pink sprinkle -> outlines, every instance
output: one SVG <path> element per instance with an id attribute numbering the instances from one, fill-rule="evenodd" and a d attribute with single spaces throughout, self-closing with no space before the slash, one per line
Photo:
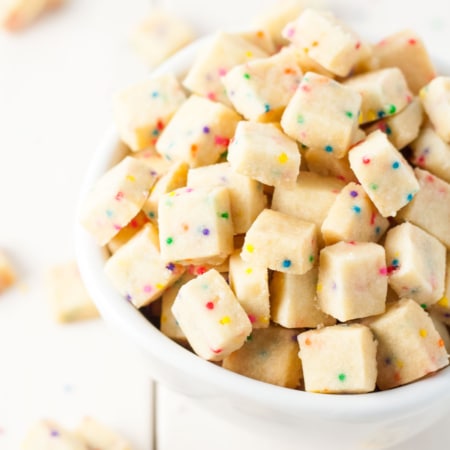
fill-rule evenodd
<path id="1" fill-rule="evenodd" d="M 248 314 L 248 317 L 251 323 L 255 323 L 256 321 L 256 317 L 252 314 Z"/>
<path id="2" fill-rule="evenodd" d="M 430 183 L 434 182 L 434 177 L 431 175 L 427 175 L 426 180 L 428 182 L 432 182 Z"/>
<path id="3" fill-rule="evenodd" d="M 311 91 L 311 87 L 305 84 L 301 84 L 300 87 L 301 85 L 301 89 L 305 92 L 309 92 Z"/>
<path id="4" fill-rule="evenodd" d="M 220 349 L 212 349 L 211 347 L 211 351 L 216 354 L 218 354 L 222 352 L 222 349 L 218 348 Z"/>
<path id="5" fill-rule="evenodd" d="M 113 226 L 115 230 L 120 230 L 123 228 L 119 225 L 115 224 Z"/>
<path id="6" fill-rule="evenodd" d="M 294 36 L 295 32 L 295 28 L 289 28 L 286 32 L 287 39 L 288 38 L 292 38 Z"/>
<path id="7" fill-rule="evenodd" d="M 218 71 L 219 76 L 223 76 L 226 75 L 227 71 L 225 68 L 219 68 Z"/>
<path id="8" fill-rule="evenodd" d="M 412 45 L 416 44 L 417 41 L 415 41 L 417 40 L 412 38 L 408 40 L 408 42 L 411 46 Z"/>
<path id="9" fill-rule="evenodd" d="M 370 225 L 374 225 L 375 223 L 376 213 L 374 212 L 372 212 L 370 219 Z"/>
<path id="10" fill-rule="evenodd" d="M 359 40 L 355 45 L 355 49 L 357 50 L 361 47 L 361 43 Z"/>
<path id="11" fill-rule="evenodd" d="M 230 139 L 226 137 L 220 136 L 215 136 L 215 144 L 217 145 L 221 145 L 226 147 L 229 145 Z"/>
<path id="12" fill-rule="evenodd" d="M 366 156 L 362 158 L 362 162 L 365 164 L 369 164 L 371 161 L 372 160 L 368 157 Z"/>
<path id="13" fill-rule="evenodd" d="M 379 271 L 380 275 L 384 275 L 384 276 L 388 274 L 388 270 L 387 267 L 383 267 L 379 269 Z"/>
<path id="14" fill-rule="evenodd" d="M 118 192 L 117 193 L 115 197 L 115 200 L 119 201 L 123 199 L 124 195 L 124 193 L 120 191 Z"/>
<path id="15" fill-rule="evenodd" d="M 144 292 L 148 293 L 152 292 L 153 289 L 151 285 L 145 285 L 143 289 L 144 291 Z"/>
<path id="16" fill-rule="evenodd" d="M 352 240 L 353 241 L 347 241 L 347 244 L 352 245 L 354 245 L 355 247 L 356 243 L 356 242 Z"/>
<path id="17" fill-rule="evenodd" d="M 216 94 L 214 92 L 211 92 L 207 93 L 207 98 L 210 100 L 215 101 L 216 99 Z"/>

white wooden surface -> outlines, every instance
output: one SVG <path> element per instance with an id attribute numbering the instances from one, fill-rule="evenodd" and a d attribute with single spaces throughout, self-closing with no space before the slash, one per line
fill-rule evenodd
<path id="1" fill-rule="evenodd" d="M 90 414 L 121 432 L 140 450 L 152 449 L 152 396 L 150 380 L 141 368 L 141 358 L 100 320 L 67 326 L 57 325 L 51 320 L 45 297 L 43 274 L 50 265 L 73 259 L 72 228 L 79 185 L 91 154 L 111 119 L 110 101 L 112 92 L 146 75 L 147 71 L 128 46 L 128 36 L 133 27 L 150 9 L 150 0 L 69 0 L 66 8 L 46 17 L 21 34 L 11 36 L 0 31 L 0 247 L 10 250 L 19 269 L 20 283 L 0 298 L 0 450 L 16 450 L 27 427 L 38 418 L 52 417 L 69 426 L 75 425 L 83 415 Z M 230 424 L 201 410 L 190 400 L 159 387 L 157 398 L 157 450 L 249 448 L 278 449 L 276 437 L 250 435 L 237 424 Z M 435 55 L 445 59 L 450 26 L 443 11 L 446 1 L 409 2 L 329 0 L 342 17 L 354 22 L 359 32 L 369 31 L 378 36 L 409 25 L 420 32 Z M 221 26 L 238 28 L 245 25 L 255 3 L 261 6 L 276 0 L 229 0 L 225 2 L 201 0 L 167 0 L 154 2 L 174 8 L 204 33 Z M 450 428 L 450 419 L 446 419 L 429 431 L 395 450 L 448 449 L 450 440 L 443 430 Z M 302 449 L 300 441 L 294 447 Z"/>

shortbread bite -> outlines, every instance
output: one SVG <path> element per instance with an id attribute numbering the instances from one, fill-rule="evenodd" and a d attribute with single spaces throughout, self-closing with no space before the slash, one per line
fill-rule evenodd
<path id="1" fill-rule="evenodd" d="M 272 275 L 270 283 L 270 297 L 271 319 L 274 322 L 286 328 L 312 328 L 329 325 L 333 325 L 337 322 L 334 318 L 324 313 L 319 307 L 317 300 L 316 289 L 318 277 L 318 268 L 314 267 L 302 275 L 289 274 L 275 271 Z"/>
<path id="2" fill-rule="evenodd" d="M 278 127 L 271 123 L 267 124 L 247 121 L 240 121 L 237 126 L 235 135 L 228 149 L 227 158 L 233 170 L 265 184 L 272 186 L 282 186 L 286 188 L 294 187 L 299 173 L 301 156 L 295 141 L 286 136 Z"/>
<path id="3" fill-rule="evenodd" d="M 79 437 L 74 433 L 65 429 L 59 424 L 52 420 L 40 420 L 31 426 L 27 432 L 20 448 L 23 450 L 90 450 L 90 447 Z"/>
<path id="4" fill-rule="evenodd" d="M 445 142 L 450 143 L 450 77 L 446 76 L 440 76 L 435 78 L 420 90 L 419 96 L 422 102 L 424 109 L 437 133 Z"/>
<path id="5" fill-rule="evenodd" d="M 168 261 L 162 258 L 159 250 L 158 231 L 153 224 L 147 223 L 141 230 L 109 258 L 105 266 L 105 272 L 114 287 L 129 301 L 138 308 L 147 305 L 161 296 L 163 292 L 181 276 L 184 270 L 182 266 Z"/>
<path id="6" fill-rule="evenodd" d="M 389 141 L 385 133 L 377 130 L 367 136 L 365 140 L 353 147 L 349 154 L 350 165 L 356 176 L 366 192 L 380 213 L 384 217 L 395 216 L 398 210 L 411 201 L 419 190 L 419 184 L 411 167 L 401 154 Z"/>
<path id="7" fill-rule="evenodd" d="M 296 19 L 305 7 L 307 2 L 304 0 L 278 0 L 277 2 L 254 17 L 252 21 L 253 26 L 260 27 L 268 30 L 277 48 L 287 45 L 289 41 L 282 36 L 282 32 L 285 26 L 290 22 Z"/>
<path id="8" fill-rule="evenodd" d="M 414 94 L 417 94 L 423 86 L 436 76 L 435 70 L 433 64 L 422 40 L 414 31 L 406 29 L 399 31 L 384 38 L 373 48 L 374 57 L 376 58 L 380 68 L 397 67 L 402 71 L 409 87 Z"/>
<path id="9" fill-rule="evenodd" d="M 53 266 L 48 271 L 46 278 L 46 284 L 49 304 L 55 320 L 62 323 L 72 322 L 100 317 L 99 314 L 91 298 L 84 285 L 79 272 L 78 267 L 75 261 L 68 262 Z"/>
<path id="10" fill-rule="evenodd" d="M 233 226 L 228 189 L 224 187 L 201 187 L 195 188 L 188 187 L 175 190 L 162 196 L 159 202 L 158 213 L 159 231 L 161 254 L 162 259 L 167 262 L 172 261 L 184 264 L 201 264 L 205 263 L 216 264 L 222 263 L 233 251 Z"/>
<path id="11" fill-rule="evenodd" d="M 419 136 L 409 145 L 412 151 L 411 158 L 411 163 L 430 172 L 439 177 L 446 182 L 450 184 L 450 145 L 443 141 L 428 122 L 420 131 Z"/>
<path id="12" fill-rule="evenodd" d="M 287 48 L 270 57 L 258 59 L 232 68 L 222 79 L 229 99 L 238 112 L 249 120 L 265 122 L 272 122 L 279 121 L 283 112 L 301 81 L 302 73 L 297 63 L 296 50 Z"/>
<path id="13" fill-rule="evenodd" d="M 370 242 L 339 242 L 321 250 L 319 261 L 319 275 L 317 289 L 319 305 L 322 310 L 342 322 L 349 320 L 366 317 L 384 312 L 386 300 L 388 282 L 384 248 L 378 244 Z"/>
<path id="14" fill-rule="evenodd" d="M 370 125 L 370 126 L 364 130 L 369 134 L 373 131 L 378 129 L 386 134 L 390 142 L 398 149 L 402 149 L 412 142 L 419 134 L 423 119 L 423 111 L 421 103 L 419 99 L 416 96 L 402 111 L 394 115 L 389 116 L 379 120 Z"/>
<path id="15" fill-rule="evenodd" d="M 171 309 L 181 286 L 197 276 L 189 271 L 185 271 L 180 278 L 176 280 L 174 284 L 164 291 L 161 302 L 160 327 L 161 332 L 170 338 L 182 343 L 186 342 L 186 337 L 174 316 Z"/>
<path id="16" fill-rule="evenodd" d="M 299 86 L 287 106 L 282 116 L 281 125 L 285 133 L 292 138 L 309 147 L 319 149 L 332 154 L 338 159 L 346 155 L 358 127 L 358 116 L 361 105 L 361 97 L 359 93 L 328 77 L 311 72 L 307 72 L 303 77 Z"/>
<path id="17" fill-rule="evenodd" d="M 215 163 L 223 153 L 227 151 L 230 139 L 234 136 L 236 126 L 241 118 L 235 111 L 221 104 L 196 95 L 191 95 L 187 101 L 180 107 L 164 130 L 156 144 L 157 151 L 169 161 L 185 161 L 192 167 L 196 167 Z"/>
<path id="18" fill-rule="evenodd" d="M 89 449 L 110 450 L 132 450 L 131 446 L 124 438 L 108 427 L 91 417 L 84 417 L 83 419 L 75 431 L 76 435 L 80 437 L 85 442 Z"/>
<path id="19" fill-rule="evenodd" d="M 193 350 L 202 358 L 213 361 L 221 361 L 228 355 L 242 346 L 252 331 L 252 325 L 247 315 L 224 278 L 214 268 L 188 282 L 181 287 L 172 307 L 172 311 Z"/>
<path id="20" fill-rule="evenodd" d="M 296 338 L 298 330 L 288 330 L 281 327 L 271 326 L 270 328 L 254 330 L 242 347 L 228 356 L 223 360 L 222 367 L 245 376 L 268 383 L 289 388 L 298 388 L 302 375 L 301 363 L 298 357 L 299 347 Z"/>
<path id="21" fill-rule="evenodd" d="M 450 325 L 450 252 L 447 252 L 446 257 L 446 270 L 444 286 L 444 292 L 442 297 L 435 303 L 429 308 L 431 313 L 433 313 L 439 320 L 443 322 L 447 325 Z"/>
<path id="22" fill-rule="evenodd" d="M 284 37 L 294 44 L 297 48 L 307 53 L 309 57 L 315 60 L 321 65 L 335 74 L 343 77 L 348 76 L 352 69 L 359 61 L 368 57 L 370 53 L 370 47 L 366 44 L 351 30 L 331 13 L 327 11 L 321 11 L 310 8 L 306 8 L 295 21 L 287 24 L 282 33 Z"/>
<path id="23" fill-rule="evenodd" d="M 190 169 L 188 173 L 187 186 L 195 188 L 202 186 L 217 187 L 222 186 L 227 188 L 229 193 L 231 213 L 233 219 L 234 233 L 237 234 L 245 233 L 258 215 L 267 206 L 267 198 L 263 192 L 263 188 L 261 183 L 247 176 L 238 173 L 233 170 L 228 162 L 224 162 L 194 169 Z"/>
<path id="24" fill-rule="evenodd" d="M 418 226 L 437 238 L 450 250 L 450 184 L 427 171 L 417 168 L 413 170 L 421 188 L 411 202 L 399 211 L 398 218 L 401 220 L 408 221 Z"/>
<path id="25" fill-rule="evenodd" d="M 340 191 L 346 184 L 335 177 L 325 177 L 312 172 L 305 172 L 301 171 L 295 187 L 291 189 L 276 187 L 273 194 L 271 209 L 297 217 L 301 219 L 315 224 L 320 228 L 337 196 Z"/>
<path id="26" fill-rule="evenodd" d="M 134 151 L 142 150 L 150 147 L 154 147 L 162 131 L 180 106 L 185 102 L 186 96 L 180 84 L 174 75 L 170 73 L 152 77 L 144 81 L 129 87 L 119 93 L 115 96 L 113 106 L 115 119 L 120 138 Z"/>
<path id="27" fill-rule="evenodd" d="M 424 307 L 434 304 L 443 296 L 444 290 L 446 258 L 446 250 L 444 245 L 437 239 L 425 231 L 409 222 L 405 222 L 388 230 L 385 241 L 386 259 L 388 265 L 389 283 L 401 298 L 411 298 Z"/>
<path id="28" fill-rule="evenodd" d="M 85 198 L 80 210 L 80 222 L 102 247 L 106 244 L 137 215 L 143 205 L 156 178 L 156 174 L 143 162 L 132 157 L 128 156 L 103 174 Z"/>
<path id="29" fill-rule="evenodd" d="M 337 195 L 322 225 L 321 230 L 322 236 L 326 245 L 330 245 L 342 241 L 367 241 L 378 242 L 389 226 L 389 220 L 381 216 L 362 187 L 354 182 L 350 182 Z"/>
<path id="30" fill-rule="evenodd" d="M 9 287 L 13 285 L 16 280 L 16 276 L 15 271 L 12 265 L 8 256 L 0 248 L 0 294 Z"/>
<path id="31" fill-rule="evenodd" d="M 360 74 L 349 78 L 342 82 L 344 86 L 353 90 L 361 95 L 362 99 L 359 123 L 362 124 L 386 117 L 402 111 L 412 100 L 412 95 L 408 87 L 403 74 L 398 68 L 393 67 Z"/>
<path id="32" fill-rule="evenodd" d="M 162 195 L 179 188 L 186 186 L 189 166 L 185 161 L 177 161 L 172 164 L 171 167 L 167 173 L 157 180 L 152 189 L 149 196 L 142 207 L 143 214 L 156 225 L 158 225 L 157 221 L 158 215 L 158 206 L 159 200 Z"/>
<path id="33" fill-rule="evenodd" d="M 149 221 L 146 215 L 143 211 L 139 211 L 139 213 L 124 227 L 108 242 L 107 247 L 110 252 L 113 253 L 120 247 L 125 243 L 139 231 Z"/>
<path id="34" fill-rule="evenodd" d="M 430 317 L 413 299 L 402 299 L 390 305 L 385 313 L 366 322 L 378 341 L 377 360 L 378 371 L 377 382 L 377 387 L 382 390 L 393 388 L 419 379 L 448 365 L 448 357 L 443 340 L 437 332 Z"/>
<path id="35" fill-rule="evenodd" d="M 262 49 L 264 51 L 269 55 L 276 54 L 277 48 L 268 29 L 263 27 L 259 27 L 257 28 L 253 28 L 236 34 L 241 37 Z"/>
<path id="36" fill-rule="evenodd" d="M 246 63 L 256 58 L 263 58 L 270 55 L 258 46 L 253 44 L 247 39 L 236 34 L 232 34 L 218 31 L 212 39 L 202 50 L 195 60 L 184 79 L 183 84 L 188 90 L 198 95 L 203 96 L 213 101 L 218 101 L 230 106 L 231 104 L 227 96 L 223 85 L 221 79 L 230 69 L 237 65 Z"/>
<path id="37" fill-rule="evenodd" d="M 258 216 L 246 234 L 241 254 L 242 259 L 248 263 L 268 267 L 269 269 L 294 274 L 303 274 L 313 267 L 317 258 L 317 228 L 315 224 L 297 218 L 293 216 L 269 209 L 265 209 Z"/>
<path id="38" fill-rule="evenodd" d="M 251 264 L 243 260 L 240 256 L 240 251 L 236 250 L 230 257 L 229 262 L 229 280 L 230 286 L 239 302 L 246 312 L 253 328 L 266 328 L 269 326 L 270 316 L 269 288 L 268 279 L 268 270 L 265 266 Z"/>
<path id="39" fill-rule="evenodd" d="M 185 21 L 171 13 L 161 10 L 152 10 L 151 14 L 142 21 L 136 28 L 132 34 L 131 39 L 131 43 L 140 58 L 151 67 L 158 65 L 174 53 L 194 40 L 195 34 L 191 26 Z"/>
<path id="40" fill-rule="evenodd" d="M 341 324 L 303 332 L 298 335 L 300 350 L 299 354 L 302 364 L 304 378 L 305 390 L 309 392 L 332 393 L 362 393 L 374 391 L 377 374 L 377 364 L 376 360 L 377 344 L 369 328 L 360 324 L 353 324 L 347 325 Z"/>
<path id="41" fill-rule="evenodd" d="M 42 14 L 47 11 L 55 8 L 61 5 L 64 0 L 5 0 L 0 7 L 0 25 L 9 31 L 19 31 L 32 23 Z"/>

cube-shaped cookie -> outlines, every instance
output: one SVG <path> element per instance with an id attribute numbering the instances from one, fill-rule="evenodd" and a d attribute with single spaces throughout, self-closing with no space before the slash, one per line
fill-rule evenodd
<path id="1" fill-rule="evenodd" d="M 223 360 L 222 367 L 245 376 L 268 383 L 289 388 L 295 388 L 299 386 L 301 377 L 301 364 L 298 354 L 299 348 L 296 338 L 298 330 L 288 330 L 281 327 L 271 326 L 270 328 L 254 330 L 245 343 L 240 349 L 232 353 Z"/>
<path id="2" fill-rule="evenodd" d="M 444 292 L 442 297 L 435 303 L 431 305 L 430 312 L 434 314 L 437 319 L 450 326 L 450 253 L 447 251 L 446 260 L 446 271 L 444 288 Z"/>
<path id="3" fill-rule="evenodd" d="M 389 141 L 387 135 L 377 129 L 369 135 L 364 141 L 352 148 L 349 154 L 350 165 L 362 186 L 383 217 L 395 216 L 398 210 L 411 201 L 419 189 L 419 184 L 411 167 L 401 154 Z"/>
<path id="4" fill-rule="evenodd" d="M 168 57 L 195 39 L 195 35 L 191 26 L 185 21 L 171 13 L 161 10 L 152 9 L 151 14 L 138 24 L 131 37 L 131 43 L 137 53 L 145 63 L 152 67 L 162 62 Z"/>
<path id="5" fill-rule="evenodd" d="M 253 26 L 261 27 L 267 29 L 277 48 L 281 48 L 283 46 L 288 44 L 288 40 L 282 36 L 282 32 L 285 26 L 290 22 L 296 19 L 305 7 L 305 3 L 304 0 L 280 0 L 261 11 L 263 12 L 258 11 L 258 15 L 253 18 L 252 21 Z"/>
<path id="6" fill-rule="evenodd" d="M 64 428 L 59 424 L 52 420 L 40 420 L 31 426 L 27 432 L 21 444 L 21 450 L 63 450 L 67 449 L 74 450 L 89 450 L 88 445 L 79 437 L 74 433 Z"/>
<path id="7" fill-rule="evenodd" d="M 423 112 L 420 100 L 416 97 L 400 112 L 394 115 L 388 116 L 375 122 L 365 129 L 368 134 L 377 129 L 385 133 L 392 144 L 399 150 L 405 147 L 418 137 L 423 118 Z"/>
<path id="8" fill-rule="evenodd" d="M 342 322 L 349 320 L 366 317 L 384 312 L 388 285 L 384 248 L 380 245 L 370 242 L 355 242 L 340 242 L 324 248 L 320 251 L 319 268 L 319 275 L 317 290 L 319 305 L 322 310 Z"/>
<path id="9" fill-rule="evenodd" d="M 444 76 L 440 76 L 433 79 L 432 81 L 422 88 L 419 95 L 423 105 L 424 109 L 437 133 L 445 142 L 450 143 L 450 77 Z"/>
<path id="10" fill-rule="evenodd" d="M 141 230 L 109 258 L 105 266 L 106 274 L 116 289 L 129 301 L 138 308 L 146 305 L 160 297 L 164 290 L 172 284 L 180 277 L 184 270 L 182 266 L 162 259 L 159 251 L 158 232 L 154 225 L 147 223 Z"/>
<path id="11" fill-rule="evenodd" d="M 444 288 L 446 257 L 446 250 L 444 245 L 436 238 L 420 228 L 408 222 L 406 222 L 391 229 L 387 232 L 385 241 L 386 259 L 389 270 L 389 284 L 401 298 L 409 298 L 414 300 L 425 307 L 437 302 L 443 296 Z"/>
<path id="12" fill-rule="evenodd" d="M 110 240 L 107 245 L 108 250 L 113 253 L 120 247 L 125 243 L 132 237 L 149 221 L 145 213 L 141 210 L 137 215 Z"/>
<path id="13" fill-rule="evenodd" d="M 332 153 L 335 157 L 339 158 L 345 155 L 353 141 L 353 137 L 358 127 L 358 116 L 361 104 L 361 97 L 359 93 L 347 87 L 328 77 L 311 72 L 307 72 L 303 77 L 299 86 L 286 108 L 281 119 L 281 126 L 287 135 L 309 147 L 321 149 L 328 153 Z"/>
<path id="14" fill-rule="evenodd" d="M 253 44 L 248 40 L 236 34 L 232 34 L 223 32 L 218 32 L 202 50 L 202 51 L 196 58 L 185 78 L 183 83 L 186 88 L 195 94 L 206 97 L 211 100 L 221 102 L 227 105 L 231 105 L 227 96 L 223 85 L 221 79 L 230 69 L 237 65 L 246 63 L 255 58 L 262 58 L 269 55 L 258 46 Z"/>
<path id="15" fill-rule="evenodd" d="M 104 245 L 135 217 L 143 205 L 156 178 L 156 174 L 144 162 L 128 156 L 101 176 L 84 200 L 80 212 L 80 222 L 93 236 L 99 245 Z"/>
<path id="16" fill-rule="evenodd" d="M 292 49 L 283 49 L 282 51 L 268 58 L 262 58 L 234 67 L 222 78 L 228 97 L 236 110 L 249 120 L 265 122 L 279 121 L 281 115 L 300 83 L 302 73 L 297 63 L 296 51 Z"/>
<path id="17" fill-rule="evenodd" d="M 46 279 L 48 299 L 53 316 L 56 321 L 64 323 L 90 319 L 99 317 L 99 314 L 86 289 L 81 278 L 76 261 L 70 261 L 51 267 L 48 272 Z"/>
<path id="18" fill-rule="evenodd" d="M 236 234 L 245 233 L 253 222 L 256 217 L 265 207 L 267 203 L 267 199 L 263 191 L 263 188 L 261 183 L 245 175 L 238 173 L 233 170 L 228 162 L 190 169 L 188 173 L 187 186 L 195 188 L 202 186 L 223 186 L 227 188 L 229 193 L 231 213 L 233 219 L 234 233 Z"/>
<path id="19" fill-rule="evenodd" d="M 219 361 L 242 346 L 252 331 L 252 325 L 247 315 L 224 278 L 214 269 L 212 269 L 183 285 L 180 289 L 172 307 L 172 311 L 193 350 L 204 359 L 215 361 Z"/>
<path id="20" fill-rule="evenodd" d="M 235 135 L 229 147 L 227 158 L 233 170 L 270 186 L 283 186 L 291 189 L 295 184 L 300 168 L 301 157 L 296 142 L 288 137 L 273 124 L 268 124 L 246 121 L 240 121 L 237 127 Z"/>
<path id="21" fill-rule="evenodd" d="M 419 191 L 410 203 L 400 210 L 398 216 L 399 219 L 409 221 L 423 229 L 438 239 L 450 250 L 450 184 L 427 171 L 417 168 L 414 171 L 420 186 Z"/>
<path id="22" fill-rule="evenodd" d="M 373 49 L 374 55 L 378 62 L 380 68 L 397 67 L 402 71 L 411 90 L 415 94 L 436 75 L 434 67 L 432 62 L 423 42 L 416 32 L 409 30 L 401 30 L 382 39 Z"/>
<path id="23" fill-rule="evenodd" d="M 303 274 L 312 268 L 317 258 L 317 228 L 315 224 L 301 220 L 293 216 L 269 209 L 265 209 L 258 216 L 246 234 L 241 254 L 242 259 L 250 264 L 261 265 L 274 270 L 295 274 Z"/>
<path id="24" fill-rule="evenodd" d="M 272 321 L 286 328 L 314 328 L 319 326 L 336 324 L 336 320 L 332 317 L 320 310 L 317 300 L 316 289 L 318 277 L 318 269 L 315 267 L 301 275 L 290 274 L 277 271 L 273 272 L 270 283 L 270 299 L 271 317 Z"/>
<path id="25" fill-rule="evenodd" d="M 412 99 L 412 95 L 408 87 L 403 73 L 395 67 L 378 70 L 357 75 L 349 78 L 343 82 L 344 86 L 354 90 L 360 94 L 362 99 L 359 123 L 367 123 L 402 111 Z"/>
<path id="26" fill-rule="evenodd" d="M 409 145 L 412 151 L 411 162 L 415 165 L 430 172 L 439 177 L 446 182 L 450 184 L 450 145 L 443 141 L 430 124 L 426 124 L 420 131 L 419 136 Z"/>
<path id="27" fill-rule="evenodd" d="M 421 378 L 448 365 L 448 356 L 442 339 L 437 332 L 429 315 L 414 301 L 410 299 L 403 299 L 390 305 L 385 313 L 366 322 L 374 334 L 378 342 L 377 361 L 378 370 L 377 383 L 378 388 L 382 390 L 399 386 Z"/>
<path id="28" fill-rule="evenodd" d="M 378 242 L 381 237 L 389 226 L 389 221 L 380 215 L 361 185 L 351 182 L 340 191 L 337 195 L 333 204 L 329 210 L 321 228 L 322 236 L 327 246 L 341 241 L 369 241 Z"/>
<path id="29" fill-rule="evenodd" d="M 301 50 L 307 52 L 310 57 L 335 74 L 343 77 L 347 76 L 355 65 L 362 59 L 366 59 L 371 49 L 351 30 L 347 26 L 328 11 L 322 11 L 310 8 L 306 8 L 295 21 L 288 24 L 283 31 L 283 36 Z"/>
<path id="30" fill-rule="evenodd" d="M 298 337 L 299 346 L 304 378 L 305 390 L 309 392 L 332 393 L 359 393 L 370 392 L 374 390 L 377 376 L 377 364 L 376 360 L 377 344 L 369 328 L 360 324 L 353 324 L 349 325 L 336 325 L 303 332 Z"/>
<path id="31" fill-rule="evenodd" d="M 334 177 L 327 177 L 319 175 L 315 173 L 301 171 L 294 189 L 288 189 L 280 187 L 276 187 L 273 194 L 271 209 L 282 212 L 316 224 L 320 228 L 332 205 L 341 189 L 345 186 L 344 182 Z"/>
<path id="32" fill-rule="evenodd" d="M 172 165 L 168 172 L 158 179 L 152 188 L 149 196 L 142 207 L 142 210 L 146 217 L 157 225 L 158 211 L 158 206 L 159 200 L 162 195 L 179 188 L 186 186 L 189 166 L 185 161 L 175 161 Z"/>
<path id="33" fill-rule="evenodd" d="M 132 450 L 131 445 L 121 436 L 113 430 L 91 417 L 87 416 L 82 419 L 76 430 L 76 433 L 87 445 L 89 449 Z"/>
<path id="34" fill-rule="evenodd" d="M 186 95 L 178 81 L 173 74 L 166 74 L 153 77 L 129 87 L 117 94 L 114 100 L 114 114 L 120 137 L 133 151 L 142 150 L 154 146 L 162 131 L 176 111 L 186 99 Z"/>
<path id="35" fill-rule="evenodd" d="M 161 135 L 156 144 L 156 150 L 169 161 L 185 161 L 192 167 L 214 164 L 227 149 L 230 140 L 241 117 L 231 109 L 223 105 L 198 96 L 192 95 L 179 109 Z"/>
<path id="36" fill-rule="evenodd" d="M 230 285 L 236 297 L 246 312 L 249 318 L 253 328 L 265 328 L 269 326 L 270 316 L 269 288 L 268 281 L 268 270 L 265 266 L 251 264 L 243 260 L 240 256 L 240 251 L 238 250 L 231 255 L 229 261 L 229 279 Z"/>
<path id="37" fill-rule="evenodd" d="M 9 287 L 13 285 L 16 279 L 15 271 L 13 267 L 9 257 L 0 248 L 0 294 Z"/>
<path id="38" fill-rule="evenodd" d="M 178 262 L 185 264 L 200 264 L 204 263 L 219 264 L 233 251 L 233 225 L 230 207 L 229 196 L 227 188 L 221 187 L 206 187 L 192 188 L 188 187 L 178 189 L 163 195 L 159 202 L 158 214 L 161 255 L 164 260 Z"/>

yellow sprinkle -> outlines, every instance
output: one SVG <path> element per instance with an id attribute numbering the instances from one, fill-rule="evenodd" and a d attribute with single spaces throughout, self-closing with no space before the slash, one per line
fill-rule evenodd
<path id="1" fill-rule="evenodd" d="M 169 195 L 167 196 L 172 197 L 176 195 L 175 191 L 172 191 L 167 194 Z"/>
<path id="2" fill-rule="evenodd" d="M 449 301 L 447 297 L 445 296 L 443 296 L 437 303 L 439 306 L 448 308 L 449 306 Z"/>
<path id="3" fill-rule="evenodd" d="M 254 270 L 250 267 L 245 270 L 245 271 L 247 274 L 251 274 L 253 271 Z"/>
<path id="4" fill-rule="evenodd" d="M 358 122 L 360 125 L 363 121 L 363 116 L 361 111 L 358 118 Z"/>
<path id="5" fill-rule="evenodd" d="M 427 330 L 425 329 L 420 329 L 419 332 L 420 336 L 424 338 L 427 336 Z"/>
<path id="6" fill-rule="evenodd" d="M 280 164 L 285 164 L 288 160 L 289 159 L 285 152 L 283 152 L 278 156 L 278 160 Z"/>
<path id="7" fill-rule="evenodd" d="M 396 365 L 399 369 L 403 368 L 404 365 L 403 361 L 399 360 L 396 361 Z"/>
<path id="8" fill-rule="evenodd" d="M 231 320 L 229 316 L 226 316 L 222 317 L 219 321 L 219 323 L 223 325 L 228 324 L 232 321 Z"/>
<path id="9" fill-rule="evenodd" d="M 126 179 L 131 182 L 135 182 L 135 177 L 132 175 L 128 175 L 127 174 Z"/>
<path id="10" fill-rule="evenodd" d="M 165 315 L 161 315 L 161 323 L 163 323 L 167 322 L 167 316 Z"/>
<path id="11" fill-rule="evenodd" d="M 246 53 L 246 57 L 251 58 L 253 55 L 254 54 L 250 51 L 247 51 Z"/>
<path id="12" fill-rule="evenodd" d="M 263 323 L 268 323 L 269 321 L 269 317 L 265 316 L 261 316 L 259 319 L 260 322 Z"/>
<path id="13" fill-rule="evenodd" d="M 253 253 L 254 249 L 254 246 L 251 244 L 247 244 L 246 247 L 247 252 L 252 253 Z"/>
<path id="14" fill-rule="evenodd" d="M 372 121 L 376 119 L 377 119 L 377 115 L 375 111 L 371 110 L 370 109 L 367 113 L 367 119 L 368 121 Z"/>
<path id="15" fill-rule="evenodd" d="M 164 289 L 165 286 L 163 284 L 159 283 L 157 283 L 156 286 L 156 288 L 160 290 L 163 289 Z"/>
<path id="16" fill-rule="evenodd" d="M 425 89 L 421 89 L 419 92 L 419 96 L 421 99 L 425 98 L 426 94 L 426 93 Z"/>
<path id="17" fill-rule="evenodd" d="M 317 292 L 321 292 L 323 288 L 322 284 L 318 283 L 320 284 L 317 284 L 316 291 Z"/>

